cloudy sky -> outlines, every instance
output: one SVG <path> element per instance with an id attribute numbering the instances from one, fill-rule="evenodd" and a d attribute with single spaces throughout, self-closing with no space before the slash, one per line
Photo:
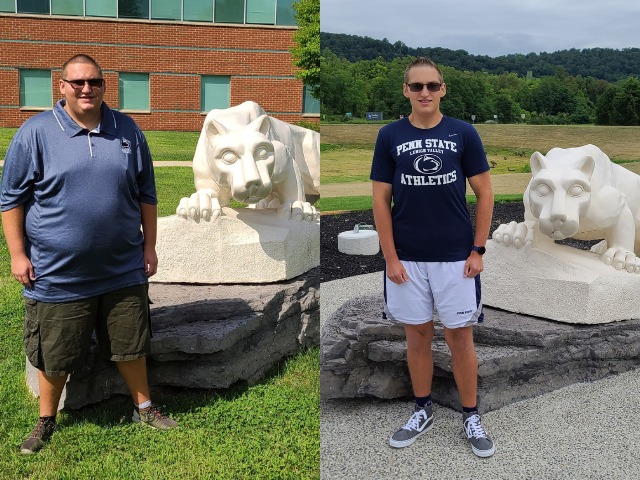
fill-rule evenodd
<path id="1" fill-rule="evenodd" d="M 617 48 L 640 47 L 640 2 L 634 0 L 398 0 L 321 0 L 321 28 L 323 32 L 344 33 L 382 39 L 386 37 L 392 44 L 399 40 L 411 47 L 441 47 L 467 50 L 470 54 L 497 56 L 513 53 L 548 52 L 573 48 Z"/>

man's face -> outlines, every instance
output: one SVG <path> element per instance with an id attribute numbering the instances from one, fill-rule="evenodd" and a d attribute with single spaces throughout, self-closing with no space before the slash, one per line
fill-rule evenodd
<path id="1" fill-rule="evenodd" d="M 61 93 L 65 95 L 67 109 L 74 113 L 78 117 L 99 113 L 105 91 L 105 83 L 100 87 L 91 87 L 86 81 L 82 87 L 66 82 L 61 79 L 59 83 Z M 94 65 L 87 63 L 77 63 L 68 65 L 65 80 L 69 81 L 98 79 L 102 78 L 98 70 Z"/>
<path id="2" fill-rule="evenodd" d="M 446 93 L 446 87 L 443 82 L 439 91 L 435 92 L 431 92 L 424 86 L 420 92 L 411 92 L 405 83 L 403 89 L 404 96 L 410 99 L 412 108 L 412 112 L 422 116 L 429 116 L 435 113 L 439 112 L 439 106 L 440 100 Z M 420 66 L 411 68 L 408 73 L 408 83 L 420 83 L 424 84 L 433 83 L 441 83 L 441 79 L 437 70 L 431 67 Z"/>

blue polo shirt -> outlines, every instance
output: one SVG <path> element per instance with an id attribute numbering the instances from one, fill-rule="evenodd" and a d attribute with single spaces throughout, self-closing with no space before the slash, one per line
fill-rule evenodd
<path id="1" fill-rule="evenodd" d="M 470 255 L 474 239 L 473 230 L 466 206 L 466 179 L 489 170 L 488 164 L 480 138 L 474 127 L 462 121 L 444 116 L 438 125 L 429 129 L 417 128 L 406 118 L 384 126 L 379 132 L 375 148 L 370 178 L 376 181 L 392 184 L 392 224 L 394 242 L 399 260 L 423 262 L 449 262 L 466 260 Z"/>
<path id="2" fill-rule="evenodd" d="M 157 200 L 151 156 L 144 135 L 130 117 L 110 109 L 103 102 L 101 126 L 91 132 L 79 126 L 64 110 L 65 100 L 59 100 L 52 111 L 41 113 L 27 120 L 16 133 L 7 152 L 1 180 L 0 207 L 3 212 L 25 204 L 25 241 L 26 253 L 34 268 L 35 278 L 32 288 L 24 288 L 24 296 L 43 302 L 59 302 L 91 297 L 121 288 L 148 282 L 143 263 L 143 238 L 141 227 L 140 202 L 157 205 Z"/>

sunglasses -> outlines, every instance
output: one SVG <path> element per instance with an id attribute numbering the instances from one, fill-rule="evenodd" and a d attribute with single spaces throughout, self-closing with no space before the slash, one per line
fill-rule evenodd
<path id="1" fill-rule="evenodd" d="M 428 91 L 433 92 L 437 92 L 441 90 L 442 83 L 431 82 L 433 83 L 422 84 L 424 83 L 408 83 L 406 84 L 411 92 L 421 92 L 426 85 Z"/>
<path id="2" fill-rule="evenodd" d="M 75 80 L 71 80 L 61 79 L 65 82 L 71 85 L 75 89 L 83 89 L 86 83 L 92 88 L 101 88 L 104 83 L 104 79 L 100 78 L 101 79 L 95 79 L 81 80 L 83 79 Z"/>

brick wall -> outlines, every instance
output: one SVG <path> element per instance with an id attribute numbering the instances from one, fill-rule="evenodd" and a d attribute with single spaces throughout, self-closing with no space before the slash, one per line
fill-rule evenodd
<path id="1" fill-rule="evenodd" d="M 52 72 L 53 101 L 61 98 L 58 86 L 61 64 L 76 53 L 85 53 L 93 57 L 102 67 L 107 89 L 104 100 L 114 108 L 118 108 L 118 72 L 137 72 L 150 73 L 150 113 L 131 115 L 144 130 L 200 130 L 204 117 L 200 113 L 200 75 L 230 75 L 231 106 L 250 100 L 258 102 L 263 109 L 286 121 L 302 120 L 302 81 L 293 78 L 294 71 L 288 51 L 292 44 L 293 28 L 177 24 L 146 21 L 94 20 L 8 15 L 0 15 L 0 39 L 7 40 L 0 43 L 0 127 L 18 126 L 38 111 L 20 111 L 19 106 L 19 68 L 59 69 Z M 73 45 L 59 42 L 86 42 L 92 45 Z M 183 112 L 159 112 L 153 110 L 187 110 Z M 290 77 L 286 78 L 264 78 L 260 77 Z"/>

